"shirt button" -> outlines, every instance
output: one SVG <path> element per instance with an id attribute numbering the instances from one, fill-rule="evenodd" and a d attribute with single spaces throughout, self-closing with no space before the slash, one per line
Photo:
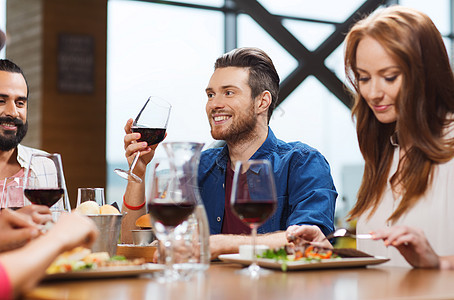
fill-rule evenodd
<path id="1" fill-rule="evenodd" d="M 223 185 L 223 188 L 225 188 L 225 184 L 223 183 L 222 187 Z"/>
<path id="2" fill-rule="evenodd" d="M 221 220 L 221 218 L 219 217 L 217 217 L 217 221 L 220 222 Z"/>

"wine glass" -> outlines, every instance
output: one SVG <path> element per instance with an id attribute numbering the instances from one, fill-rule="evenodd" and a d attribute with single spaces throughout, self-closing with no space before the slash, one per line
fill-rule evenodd
<path id="1" fill-rule="evenodd" d="M 44 205 L 50 208 L 55 221 L 62 211 L 70 211 L 69 199 L 67 195 L 65 182 L 60 154 L 32 154 L 30 161 L 30 165 L 25 174 L 24 190 L 24 194 L 32 204 Z"/>
<path id="2" fill-rule="evenodd" d="M 242 162 L 240 161 L 236 163 L 234 176 L 232 184 L 231 201 L 232 210 L 240 219 L 240 220 L 251 228 L 252 238 L 252 264 L 247 268 L 240 271 L 241 274 L 253 277 L 258 277 L 262 275 L 266 275 L 269 271 L 263 270 L 257 265 L 256 244 L 257 227 L 264 223 L 275 211 L 277 204 L 277 199 L 273 171 L 270 161 L 264 160 L 250 160 Z"/>
<path id="3" fill-rule="evenodd" d="M 152 226 L 156 236 L 161 243 L 163 243 L 165 251 L 165 267 L 163 282 L 169 282 L 179 279 L 178 273 L 173 268 L 173 255 L 172 242 L 174 238 L 174 229 L 188 218 L 194 211 L 197 204 L 195 198 L 189 195 L 189 191 L 184 187 L 184 182 L 188 179 L 179 176 L 169 159 L 161 159 L 154 163 L 152 170 L 151 183 L 151 194 L 147 201 L 147 205 L 148 211 L 151 217 Z"/>
<path id="4" fill-rule="evenodd" d="M 131 128 L 131 131 L 135 133 L 137 132 L 141 134 L 141 137 L 137 140 L 140 142 L 146 141 L 149 146 L 160 143 L 164 138 L 171 109 L 171 105 L 166 101 L 158 97 L 149 97 L 135 119 Z M 141 183 L 143 180 L 132 172 L 140 156 L 140 151 L 137 151 L 137 153 L 129 169 L 130 170 L 116 169 L 114 171 L 123 178 Z"/>
<path id="5" fill-rule="evenodd" d="M 104 205 L 105 205 L 105 203 L 104 188 L 78 188 L 78 194 L 76 207 L 79 207 L 79 205 L 87 201 L 93 201 L 97 203 L 100 207 Z"/>

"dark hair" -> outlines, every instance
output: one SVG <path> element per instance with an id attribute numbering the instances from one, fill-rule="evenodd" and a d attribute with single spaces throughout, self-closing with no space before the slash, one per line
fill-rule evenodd
<path id="1" fill-rule="evenodd" d="M 241 67 L 249 69 L 249 78 L 248 82 L 251 89 L 251 96 L 253 100 L 255 98 L 265 91 L 269 91 L 272 97 L 272 101 L 268 109 L 268 123 L 269 123 L 272 113 L 276 105 L 277 100 L 278 100 L 279 86 L 280 79 L 278 74 L 270 57 L 262 50 L 257 48 L 250 48 L 246 47 L 232 50 L 218 58 L 215 63 L 215 69 L 229 67 Z"/>
<path id="2" fill-rule="evenodd" d="M 0 71 L 4 71 L 14 73 L 18 73 L 22 75 L 25 81 L 27 89 L 27 97 L 28 99 L 29 92 L 29 88 L 28 83 L 26 79 L 25 75 L 20 67 L 13 62 L 7 59 L 0 59 Z"/>
<path id="3" fill-rule="evenodd" d="M 361 152 L 365 160 L 364 176 L 358 194 L 358 200 L 350 213 L 350 218 L 357 217 L 369 209 L 371 215 L 379 203 L 386 186 L 393 157 L 394 149 L 390 142 L 391 135 L 397 134 L 399 146 L 403 149 L 407 149 L 404 157 L 400 160 L 397 172 L 390 178 L 391 187 L 402 186 L 402 200 L 389 218 L 390 221 L 396 221 L 415 204 L 430 186 L 434 168 L 437 164 L 449 161 L 454 155 L 454 141 L 445 137 L 446 127 L 452 120 L 454 109 L 454 78 L 445 46 L 440 33 L 427 15 L 413 9 L 399 6 L 392 6 L 377 11 L 354 25 L 346 37 L 345 48 L 345 69 L 348 80 L 353 85 L 355 102 L 351 113 L 356 119 L 357 135 Z M 398 65 L 402 73 L 402 85 L 396 100 L 397 122 L 385 124 L 379 122 L 361 95 L 358 83 L 358 74 L 356 62 L 356 53 L 359 42 L 366 37 L 372 37 L 382 46 Z"/>

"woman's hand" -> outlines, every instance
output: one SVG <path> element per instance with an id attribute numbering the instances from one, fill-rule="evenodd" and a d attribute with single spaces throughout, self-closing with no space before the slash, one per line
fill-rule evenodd
<path id="1" fill-rule="evenodd" d="M 383 239 L 385 246 L 392 246 L 396 247 L 409 264 L 410 264 L 414 267 L 425 268 L 440 268 L 440 258 L 431 247 L 423 231 L 420 229 L 407 226 L 393 226 L 388 228 L 372 232 L 373 238 L 375 240 Z"/>

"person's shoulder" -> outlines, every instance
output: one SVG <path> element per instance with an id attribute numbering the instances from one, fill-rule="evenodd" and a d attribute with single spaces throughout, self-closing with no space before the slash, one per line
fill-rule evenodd
<path id="1" fill-rule="evenodd" d="M 216 160 L 220 155 L 223 149 L 222 147 L 216 148 L 218 147 L 214 148 L 209 148 L 203 151 L 202 151 L 199 164 L 199 169 L 209 169 L 214 164 Z"/>
<path id="2" fill-rule="evenodd" d="M 45 154 L 43 155 L 49 154 L 48 152 L 35 148 L 26 146 L 19 144 L 18 147 L 18 151 L 20 155 L 22 153 L 27 155 L 36 154 Z"/>
<path id="3" fill-rule="evenodd" d="M 299 153 L 303 155 L 307 155 L 313 153 L 311 154 L 321 155 L 321 153 L 315 148 L 309 145 L 299 141 L 287 142 L 285 142 L 281 140 L 277 140 L 277 147 L 278 151 L 280 151 L 286 153 L 290 152 Z"/>
<path id="4" fill-rule="evenodd" d="M 287 142 L 282 141 L 278 141 L 276 151 L 281 158 L 289 161 L 293 165 L 303 165 L 312 164 L 328 166 L 330 165 L 324 155 L 317 149 L 309 145 L 299 141 Z"/>
<path id="5" fill-rule="evenodd" d="M 210 148 L 203 151 L 202 151 L 201 155 L 201 159 L 208 160 L 211 158 L 216 158 L 220 154 L 223 149 L 224 148 Z"/>

